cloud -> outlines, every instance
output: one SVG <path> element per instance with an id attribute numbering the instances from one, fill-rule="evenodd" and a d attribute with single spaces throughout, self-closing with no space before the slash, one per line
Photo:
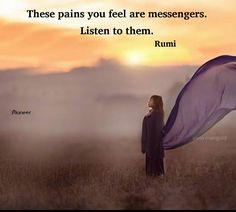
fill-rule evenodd
<path id="1" fill-rule="evenodd" d="M 119 138 L 123 136 L 134 137 L 139 138 L 141 123 L 143 117 L 147 111 L 147 102 L 150 96 L 154 94 L 162 95 L 164 102 L 166 120 L 180 90 L 197 68 L 196 66 L 179 66 L 151 67 L 141 66 L 136 68 L 122 65 L 115 60 L 109 59 L 102 59 L 97 65 L 92 67 L 81 67 L 75 68 L 66 73 L 36 74 L 32 74 L 30 68 L 26 69 L 4 70 L 0 70 L 0 108 L 1 114 L 0 133 L 7 132 L 12 135 L 22 134 L 36 140 L 37 136 L 42 137 L 59 136 L 92 137 L 108 139 L 113 138 Z M 13 110 L 31 110 L 31 115 L 17 116 L 10 113 Z M 232 124 L 231 117 L 225 119 L 221 124 L 230 126 Z"/>
<path id="2" fill-rule="evenodd" d="M 56 70 L 61 71 L 68 70 L 76 66 L 93 66 L 101 57 L 108 58 L 115 58 L 124 64 L 127 60 L 127 55 L 133 54 L 141 52 L 140 64 L 153 66 L 160 65 L 202 64 L 206 59 L 214 57 L 220 54 L 230 54 L 235 52 L 235 31 L 232 25 L 232 20 L 235 20 L 235 1 L 227 0 L 226 2 L 221 0 L 216 3 L 208 2 L 204 2 L 199 8 L 199 2 L 182 0 L 176 4 L 176 1 L 151 1 L 143 3 L 142 1 L 115 1 L 111 3 L 107 1 L 102 2 L 88 1 L 60 1 L 60 3 L 53 1 L 34 2 L 25 0 L 19 0 L 17 4 L 23 5 L 27 8 L 35 8 L 39 10 L 68 10 L 72 9 L 89 11 L 102 10 L 109 11 L 110 7 L 120 11 L 127 8 L 127 12 L 132 11 L 205 11 L 207 18 L 200 19 L 195 19 L 187 21 L 182 19 L 150 19 L 146 18 L 140 19 L 111 19 L 107 18 L 101 19 L 94 19 L 90 21 L 78 19 L 71 19 L 60 21 L 55 20 L 51 21 L 34 19 L 30 21 L 25 15 L 25 10 L 19 10 L 12 4 L 12 11 L 16 10 L 10 17 L 2 15 L 0 10 L 0 25 L 1 29 L 0 36 L 0 50 L 1 54 L 0 59 L 0 68 L 13 68 L 30 66 L 33 67 L 42 67 L 47 72 Z M 130 36 L 126 35 L 118 36 L 84 36 L 80 35 L 80 26 L 107 28 L 113 29 L 113 27 L 125 29 L 127 27 L 132 26 L 135 28 L 150 28 L 154 32 L 154 36 Z M 166 41 L 177 40 L 177 47 L 174 49 L 155 49 L 153 44 L 155 39 Z M 5 4 L 10 6 L 9 1 L 3 0 Z"/>
<path id="3" fill-rule="evenodd" d="M 28 66 L 35 67 L 41 67 L 64 70 L 69 67 L 83 64 L 87 65 L 92 63 L 96 63 L 98 55 L 99 55 L 108 48 L 106 44 L 101 38 L 88 38 L 84 39 L 76 32 L 71 33 L 71 31 L 57 28 L 46 27 L 41 25 L 28 24 L 24 23 L 14 23 L 6 21 L 0 21 L 0 26 L 1 30 L 0 35 L 1 40 L 0 47 L 1 56 L 0 57 L 0 68 L 15 68 Z"/>
<path id="4" fill-rule="evenodd" d="M 145 67 L 145 66 L 132 70 L 132 67 L 121 65 L 117 61 L 110 59 L 108 60 L 102 59 L 96 66 L 75 68 L 68 73 L 34 74 L 27 69 L 17 69 L 9 71 L 0 71 L 0 106 L 1 116 L 0 131 L 19 132 L 34 135 L 44 135 L 44 136 L 73 134 L 86 136 L 95 135 L 103 137 L 110 136 L 131 135 L 136 136 L 139 130 L 141 120 L 147 109 L 146 103 L 149 97 L 153 94 L 159 94 L 163 95 L 164 101 L 169 104 L 168 97 L 171 91 L 172 97 L 176 96 L 178 90 L 172 88 L 176 82 L 183 84 L 186 77 L 191 75 L 195 67 Z M 12 109 L 19 110 L 28 110 L 32 111 L 30 115 L 21 116 L 11 115 Z"/>

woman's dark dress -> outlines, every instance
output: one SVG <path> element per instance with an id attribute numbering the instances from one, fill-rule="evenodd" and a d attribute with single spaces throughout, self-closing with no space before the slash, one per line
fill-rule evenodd
<path id="1" fill-rule="evenodd" d="M 163 175 L 164 173 L 164 164 L 163 160 L 164 156 L 164 150 L 162 142 L 162 131 L 164 124 L 163 118 L 161 113 L 158 111 L 154 110 L 149 113 L 149 114 L 145 116 L 143 120 L 142 131 L 142 152 L 147 154 L 146 155 L 146 173 L 149 175 Z"/>

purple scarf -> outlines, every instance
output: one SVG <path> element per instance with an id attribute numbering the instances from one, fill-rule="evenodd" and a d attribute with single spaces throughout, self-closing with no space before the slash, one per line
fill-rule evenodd
<path id="1" fill-rule="evenodd" d="M 213 126 L 231 111 L 236 109 L 236 56 L 220 56 L 207 62 L 200 67 L 181 91 L 178 96 L 164 128 L 164 133 L 163 144 L 165 149 L 173 149 L 188 143 L 192 141 L 204 133 Z"/>

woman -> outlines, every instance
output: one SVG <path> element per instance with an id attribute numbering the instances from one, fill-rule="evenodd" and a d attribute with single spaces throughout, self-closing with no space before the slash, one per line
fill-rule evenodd
<path id="1" fill-rule="evenodd" d="M 148 107 L 150 108 L 149 113 L 144 117 L 142 127 L 142 154 L 146 153 L 146 174 L 150 176 L 163 176 L 164 174 L 164 164 L 163 160 L 164 156 L 164 151 L 162 143 L 162 132 L 164 125 L 164 117 L 163 104 L 162 97 L 157 95 L 152 95 L 148 103 Z"/>

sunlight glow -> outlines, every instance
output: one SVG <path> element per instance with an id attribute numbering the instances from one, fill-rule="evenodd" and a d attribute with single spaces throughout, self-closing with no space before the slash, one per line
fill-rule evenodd
<path id="1" fill-rule="evenodd" d="M 27 9 L 27 5 L 25 1 L 21 0 L 16 1 L 12 0 L 1 0 L 0 3 L 0 16 L 3 17 L 12 19 L 14 17 L 21 12 L 22 12 L 23 9 L 24 11 L 26 7 Z"/>
<path id="2" fill-rule="evenodd" d="M 135 51 L 131 52 L 130 52 L 127 54 L 125 60 L 126 58 L 126 63 L 130 65 L 139 65 L 143 63 L 144 61 L 144 56 L 141 52 Z"/>

